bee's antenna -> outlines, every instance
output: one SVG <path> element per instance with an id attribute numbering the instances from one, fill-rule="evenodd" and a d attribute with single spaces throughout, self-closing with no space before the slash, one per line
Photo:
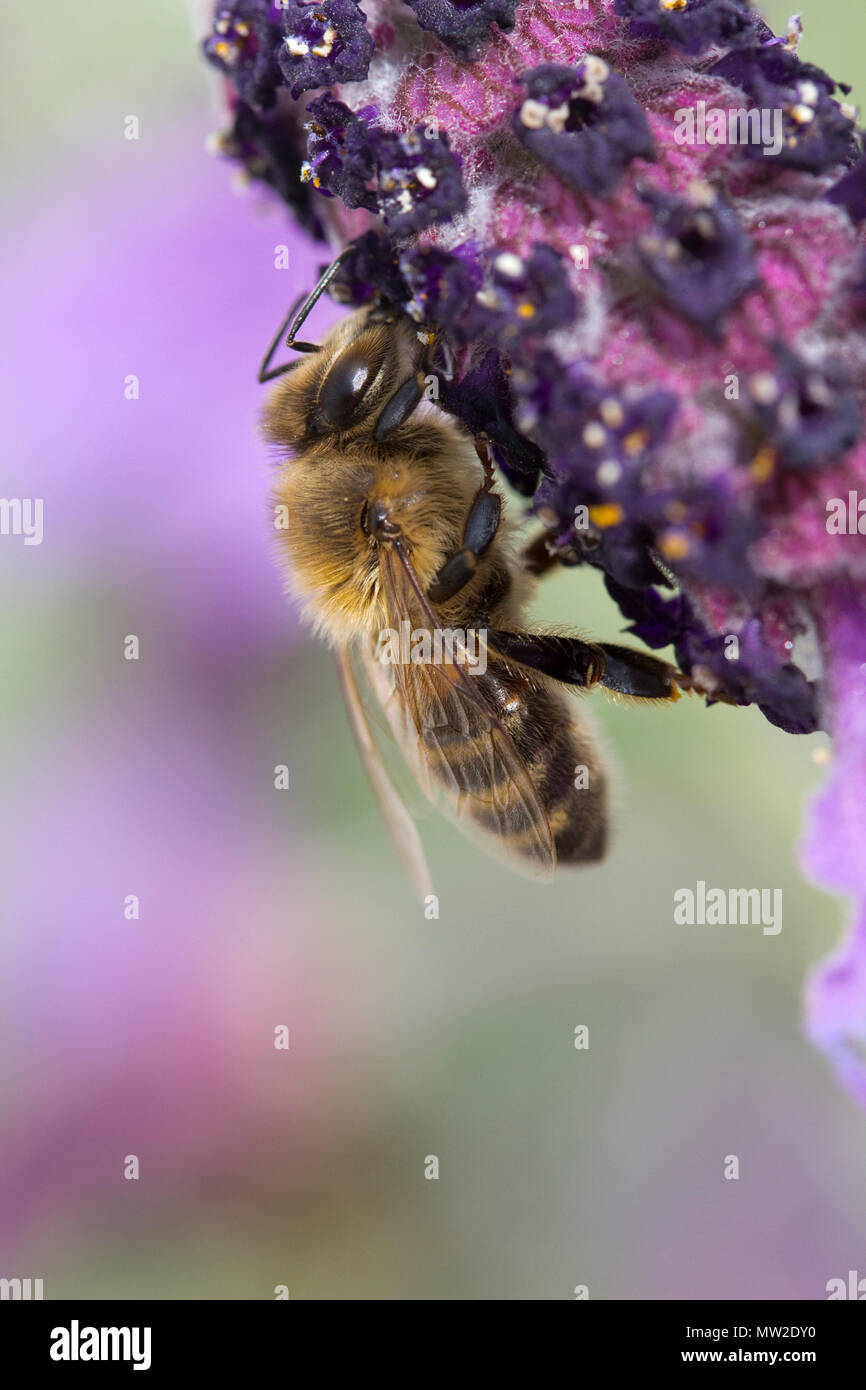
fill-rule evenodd
<path id="1" fill-rule="evenodd" d="M 306 297 L 300 296 L 291 308 L 270 345 L 258 372 L 258 381 L 262 384 L 291 370 L 295 363 L 286 363 L 271 369 L 270 364 L 285 334 L 285 346 L 299 352 L 317 352 L 320 345 L 297 341 L 295 336 L 353 248 L 349 246 L 342 251 L 323 273 L 314 288 Z"/>
<path id="2" fill-rule="evenodd" d="M 293 321 L 286 340 L 286 347 L 293 347 L 297 351 L 318 351 L 318 345 L 295 342 L 295 336 L 305 321 L 312 309 L 337 273 L 348 256 L 356 248 L 349 246 L 343 250 L 323 273 L 315 287 L 303 302 Z"/>
<path id="3" fill-rule="evenodd" d="M 303 298 L 303 293 L 295 302 L 279 328 L 267 351 L 258 371 L 257 377 L 258 383 L 263 384 L 282 375 L 292 369 L 297 363 L 289 362 L 275 368 L 271 368 L 270 364 L 286 333 L 294 317 Z"/>

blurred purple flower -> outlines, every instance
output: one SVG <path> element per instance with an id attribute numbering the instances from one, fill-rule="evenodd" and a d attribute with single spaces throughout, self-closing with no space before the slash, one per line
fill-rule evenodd
<path id="1" fill-rule="evenodd" d="M 118 196 L 118 181 L 66 216 L 70 242 L 88 248 L 73 267 L 56 253 L 56 223 L 49 216 L 22 229 L 15 265 L 7 263 L 2 284 L 6 325 L 18 347 L 0 382 L 7 443 L 7 487 L 16 495 L 44 497 L 46 535 L 33 581 L 86 578 L 96 554 L 110 573 L 119 608 L 155 561 L 152 613 L 173 611 L 185 625 L 191 652 L 223 661 L 230 668 L 289 639 L 295 625 L 281 598 L 279 579 L 268 543 L 267 470 L 253 427 L 262 396 L 254 378 L 265 347 L 261 327 L 279 319 L 299 285 L 315 275 L 316 247 L 276 218 L 254 220 L 244 199 L 226 200 L 222 169 L 193 149 L 173 160 L 172 169 L 129 167 L 129 196 Z M 75 324 L 77 350 L 62 353 L 62 366 L 52 374 L 50 411 L 45 406 L 45 355 L 59 324 Z M 274 268 L 278 243 L 289 244 L 290 273 Z M 137 377 L 138 398 L 127 398 L 126 377 Z M 121 620 L 134 627 L 136 612 Z M 36 300 L 27 287 L 40 284 Z M 24 565 L 34 551 L 16 557 Z"/>
<path id="2" fill-rule="evenodd" d="M 862 594 L 848 584 L 831 587 L 823 596 L 822 629 L 832 691 L 834 762 L 827 783 L 812 805 L 804 851 L 805 866 L 818 882 L 852 899 L 855 905 L 849 931 L 840 948 L 813 974 L 807 993 L 807 1025 L 812 1039 L 829 1054 L 845 1084 L 866 1108 L 866 852 L 866 626 Z"/>
<path id="3" fill-rule="evenodd" d="M 49 714 L 37 727 L 55 731 L 48 746 L 30 743 L 25 712 L 6 771 L 5 908 L 13 925 L 4 946 L 6 1044 L 18 1090 L 4 1092 L 2 1247 L 36 1231 L 57 1209 L 86 1213 L 113 1201 L 119 1229 L 141 1211 L 123 1200 L 122 1157 L 138 1152 L 155 1205 L 199 1189 L 203 1170 L 251 1160 L 270 1170 L 273 1143 L 289 1149 L 279 1166 L 282 1187 L 301 1181 L 335 1142 L 331 1126 L 358 1123 L 343 1104 L 322 1105 L 334 1077 L 330 1049 L 357 1047 L 358 1017 L 316 929 L 315 855 L 302 851 L 304 820 L 272 813 L 272 749 L 260 745 L 261 684 L 297 632 L 268 547 L 267 475 L 253 427 L 261 392 L 254 378 L 269 326 L 314 272 L 317 250 L 277 216 L 252 220 L 247 203 L 225 199 L 223 169 L 203 161 L 190 131 L 186 160 L 177 150 L 91 180 L 86 199 L 64 205 L 64 254 L 59 256 L 56 208 L 33 209 L 2 269 L 5 323 L 17 346 L 0 382 L 10 494 L 44 499 L 45 535 L 40 548 L 2 547 L 4 578 L 40 615 L 51 596 L 47 670 L 52 682 L 33 686 Z M 273 1026 L 286 1021 L 304 1041 L 303 1062 L 275 1081 Z M 141 661 L 123 661 L 124 634 L 140 636 Z M 339 1000 L 336 1021 L 312 1004 L 324 994 Z M 125 920 L 124 899 L 133 892 L 140 898 L 140 920 Z M 291 882 L 292 913 L 272 885 Z M 45 353 L 60 340 L 60 365 L 46 367 Z M 290 274 L 277 268 L 282 243 L 289 247 Z M 257 922 L 256 951 L 251 956 L 246 923 Z"/>
<path id="4" fill-rule="evenodd" d="M 201 43 L 204 56 L 224 75 L 229 78 L 241 99 L 255 109 L 267 109 L 275 104 L 277 89 L 281 82 L 278 48 L 280 37 L 279 6 L 267 0 L 234 0 L 219 5 L 215 11 L 211 31 Z"/>

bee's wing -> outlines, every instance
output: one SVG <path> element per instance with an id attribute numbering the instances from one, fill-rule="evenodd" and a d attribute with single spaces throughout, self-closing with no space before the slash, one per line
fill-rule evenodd
<path id="1" fill-rule="evenodd" d="M 381 685 L 387 671 L 400 698 L 388 702 L 385 709 L 402 749 L 426 793 L 465 831 L 478 830 L 485 848 L 506 858 L 511 866 L 536 877 L 549 877 L 555 868 L 556 854 L 547 814 L 526 764 L 475 678 L 458 662 L 416 662 L 383 667 L 370 657 L 370 677 Z M 389 627 L 399 634 L 407 622 L 410 630 L 433 633 L 441 626 L 400 543 L 380 546 L 380 578 Z M 519 855 L 511 848 L 518 839 L 521 847 Z"/>
<path id="2" fill-rule="evenodd" d="M 337 650 L 336 659 L 351 724 L 366 771 L 375 793 L 394 846 L 404 866 L 412 888 L 422 900 L 432 894 L 433 890 L 428 868 L 417 830 L 405 806 L 392 785 L 371 730 L 364 702 L 348 652 Z"/>

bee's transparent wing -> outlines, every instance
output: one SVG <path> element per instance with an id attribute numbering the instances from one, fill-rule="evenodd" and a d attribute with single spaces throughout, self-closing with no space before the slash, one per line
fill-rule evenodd
<path id="1" fill-rule="evenodd" d="M 406 807 L 392 784 L 371 729 L 366 706 L 349 654 L 344 651 L 337 651 L 336 659 L 351 724 L 364 766 L 374 791 L 396 851 L 403 864 L 413 890 L 422 900 L 432 894 L 433 890 L 429 872 L 417 829 Z"/>
<path id="2" fill-rule="evenodd" d="M 391 680 L 400 698 L 382 702 L 401 747 L 427 795 L 468 834 L 474 829 L 485 849 L 507 859 L 510 866 L 534 877 L 550 877 L 555 867 L 556 853 L 547 813 L 526 764 L 482 688 L 481 677 L 471 676 L 459 661 L 397 663 L 383 667 L 369 655 L 371 681 L 378 679 L 380 690 L 384 680 Z M 398 634 L 408 622 L 410 632 L 435 632 L 440 624 L 424 593 L 406 551 L 398 542 L 380 547 L 380 574 L 389 627 Z"/>

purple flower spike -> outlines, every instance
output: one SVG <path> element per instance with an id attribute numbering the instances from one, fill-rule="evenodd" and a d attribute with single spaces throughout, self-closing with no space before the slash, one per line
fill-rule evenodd
<path id="1" fill-rule="evenodd" d="M 513 129 L 524 146 L 543 164 L 555 172 L 572 189 L 598 195 L 605 194 L 620 181 L 627 166 L 634 158 L 654 159 L 653 141 L 647 120 L 624 78 L 599 57 L 590 55 L 574 68 L 546 64 L 521 76 L 528 95 L 513 115 Z"/>
<path id="2" fill-rule="evenodd" d="M 616 0 L 615 12 L 629 21 L 630 30 L 635 37 L 662 39 L 692 54 L 699 54 L 715 44 L 733 45 L 749 39 L 755 30 L 755 17 L 749 9 L 748 0 Z"/>
<path id="3" fill-rule="evenodd" d="M 216 8 L 211 34 L 204 39 L 202 46 L 205 57 L 230 80 L 241 98 L 254 109 L 264 110 L 274 105 L 277 90 L 281 83 L 281 74 L 276 54 L 280 33 L 279 8 L 268 0 L 234 0 L 234 3 L 220 5 Z"/>
<path id="4" fill-rule="evenodd" d="M 366 26 L 365 15 L 354 0 L 286 0 L 283 10 L 284 39 L 279 49 L 279 65 L 294 100 L 306 91 L 340 82 L 353 82 L 366 78 L 374 45 Z"/>
<path id="5" fill-rule="evenodd" d="M 638 251 L 646 274 L 670 307 L 718 341 L 724 319 L 741 299 L 759 284 L 752 245 L 732 206 L 705 184 L 693 185 L 684 199 L 676 198 L 652 189 L 643 190 L 642 196 L 655 213 L 654 228 L 638 238 Z"/>
<path id="6" fill-rule="evenodd" d="M 866 632 L 861 595 L 851 585 L 833 585 L 823 595 L 822 635 L 833 691 L 833 731 L 836 754 L 827 784 L 812 804 L 804 855 L 806 868 L 817 881 L 837 893 L 845 894 L 855 905 L 846 939 L 812 976 L 807 993 L 807 1025 L 811 1038 L 827 1052 L 844 1084 L 866 1109 L 866 855 L 862 852 L 866 835 Z"/>
<path id="7" fill-rule="evenodd" d="M 502 32 L 508 32 L 514 27 L 515 11 L 520 0 L 406 0 L 414 12 L 421 28 L 434 33 L 464 61 L 477 62 L 481 57 L 485 44 L 491 36 L 490 27 L 494 22 Z"/>

